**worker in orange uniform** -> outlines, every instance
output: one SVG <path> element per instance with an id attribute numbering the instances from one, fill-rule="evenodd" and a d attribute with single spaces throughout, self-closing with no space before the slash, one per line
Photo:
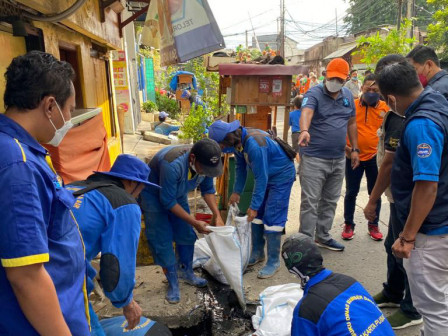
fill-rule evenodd
<path id="1" fill-rule="evenodd" d="M 350 156 L 352 149 L 347 139 L 346 153 L 347 157 L 346 164 L 346 193 L 344 201 L 344 229 L 342 233 L 342 239 L 349 240 L 353 238 L 355 225 L 354 220 L 354 214 L 357 195 L 358 195 L 362 178 L 365 172 L 367 180 L 367 187 L 369 195 L 373 189 L 378 175 L 378 169 L 376 159 L 377 149 L 379 138 L 377 133 L 382 124 L 384 116 L 389 109 L 386 103 L 380 99 L 379 89 L 375 81 L 375 76 L 371 74 L 365 77 L 362 89 L 362 97 L 355 99 L 356 113 L 356 120 L 358 132 L 358 144 L 360 155 L 360 165 L 354 169 L 351 168 L 351 163 Z M 368 230 L 371 238 L 378 241 L 382 240 L 383 236 L 378 227 L 378 223 L 382 200 L 378 199 L 376 209 L 376 220 L 368 222 Z"/>

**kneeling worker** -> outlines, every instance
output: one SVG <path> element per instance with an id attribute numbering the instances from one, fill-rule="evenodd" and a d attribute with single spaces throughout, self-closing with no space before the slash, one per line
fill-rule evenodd
<path id="1" fill-rule="evenodd" d="M 223 168 L 221 157 L 221 149 L 215 141 L 208 139 L 203 139 L 192 145 L 168 146 L 160 151 L 154 156 L 149 165 L 151 169 L 149 177 L 150 182 L 160 185 L 163 189 L 145 188 L 142 193 L 142 207 L 145 219 L 145 231 L 155 263 L 161 266 L 168 281 L 168 288 L 166 299 L 169 303 L 178 303 L 180 299 L 178 276 L 189 284 L 198 287 L 203 287 L 207 285 L 207 281 L 195 275 L 192 268 L 194 249 L 194 244 L 197 238 L 194 228 L 200 233 L 206 234 L 210 232 L 206 227 L 207 223 L 195 219 L 190 213 L 188 202 L 188 192 L 192 191 L 199 187 L 203 197 L 216 219 L 216 226 L 224 225 L 217 206 L 213 178 L 222 174 Z M 173 246 L 175 241 L 178 258 L 177 262 Z"/>
<path id="2" fill-rule="evenodd" d="M 248 221 L 252 223 L 252 251 L 249 266 L 265 260 L 264 247 L 266 237 L 268 259 L 266 264 L 258 274 L 258 278 L 268 278 L 273 276 L 278 270 L 280 266 L 280 252 L 281 236 L 284 230 L 287 219 L 290 194 L 296 175 L 293 161 L 287 155 L 281 146 L 267 133 L 260 130 L 242 127 L 239 121 L 228 123 L 218 120 L 209 127 L 209 137 L 218 142 L 225 152 L 234 152 L 236 160 L 236 177 L 233 192 L 229 200 L 231 204 L 238 203 L 246 182 L 247 168 L 252 170 L 255 180 L 255 185 L 250 207 L 247 211 Z"/>
<path id="3" fill-rule="evenodd" d="M 158 185 L 148 182 L 150 169 L 144 162 L 133 156 L 124 154 L 118 156 L 114 164 L 109 172 L 96 172 L 84 181 L 75 182 L 67 186 L 77 199 L 73 209 L 74 216 L 79 224 L 84 241 L 87 262 L 88 284 L 88 293 L 93 290 L 93 282 L 96 272 L 90 263 L 101 251 L 100 271 L 101 283 L 105 294 L 116 308 L 123 308 L 123 313 L 128 323 L 128 330 L 138 326 L 142 312 L 140 307 L 133 299 L 133 292 L 135 281 L 136 256 L 140 233 L 141 223 L 141 211 L 136 199 L 146 185 L 154 189 L 159 189 Z M 92 335 L 99 336 L 105 335 L 91 306 Z"/>
<path id="4" fill-rule="evenodd" d="M 320 250 L 309 236 L 301 233 L 297 233 L 287 238 L 282 247 L 282 256 L 288 271 L 300 279 L 304 292 L 303 297 L 294 309 L 291 332 L 291 336 L 302 335 L 311 336 L 315 335 L 338 336 L 364 335 L 381 336 L 390 336 L 395 335 L 389 323 L 375 303 L 373 299 L 360 283 L 348 276 L 332 272 L 323 267 L 323 260 Z"/>

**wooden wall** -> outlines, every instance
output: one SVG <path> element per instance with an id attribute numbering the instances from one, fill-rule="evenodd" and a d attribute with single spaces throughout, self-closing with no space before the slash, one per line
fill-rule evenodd
<path id="1" fill-rule="evenodd" d="M 116 13 L 109 9 L 105 12 L 105 23 L 100 22 L 100 15 L 99 0 L 87 0 L 85 4 L 72 15 L 60 22 L 70 28 L 83 34 L 99 42 L 115 49 L 121 48 L 121 42 L 118 27 L 118 18 Z M 20 3 L 44 14 L 48 14 L 59 13 L 68 8 L 74 3 L 74 0 L 16 0 Z"/>
<path id="2" fill-rule="evenodd" d="M 15 57 L 25 53 L 26 52 L 25 41 L 23 37 L 15 37 L 9 33 L 0 31 L 0 46 L 2 46 L 2 50 L 0 53 L 0 113 L 4 113 L 5 111 L 3 98 L 6 84 L 4 74 L 12 59 Z"/>

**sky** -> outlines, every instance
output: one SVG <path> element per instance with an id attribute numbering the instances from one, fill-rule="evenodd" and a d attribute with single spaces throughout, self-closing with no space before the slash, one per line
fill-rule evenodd
<path id="1" fill-rule="evenodd" d="M 253 34 L 252 26 L 257 35 L 276 34 L 278 27 L 277 21 L 280 15 L 280 0 L 208 0 L 210 6 L 217 21 L 225 40 L 227 48 L 234 48 L 241 43 L 245 45 L 245 31 L 249 30 L 249 44 L 250 46 Z M 285 0 L 285 27 L 286 35 L 297 41 L 299 49 L 306 49 L 319 42 L 325 37 L 336 33 L 336 12 L 337 10 L 339 36 L 341 33 L 341 29 L 344 24 L 343 20 L 348 4 L 343 0 Z"/>

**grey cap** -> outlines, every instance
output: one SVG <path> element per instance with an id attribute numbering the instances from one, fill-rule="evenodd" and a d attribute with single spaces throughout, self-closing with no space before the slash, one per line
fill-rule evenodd
<path id="1" fill-rule="evenodd" d="M 296 233 L 286 239 L 282 246 L 282 252 L 281 254 L 284 260 L 286 266 L 291 273 L 301 276 L 312 276 L 324 269 L 323 264 L 323 259 L 320 251 L 311 237 L 301 233 Z M 298 270 L 301 274 L 297 274 Z"/>

